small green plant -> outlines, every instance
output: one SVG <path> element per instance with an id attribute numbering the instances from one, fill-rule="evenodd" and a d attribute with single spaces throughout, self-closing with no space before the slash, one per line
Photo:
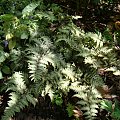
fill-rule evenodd
<path id="1" fill-rule="evenodd" d="M 73 116 L 74 112 L 73 109 L 74 111 L 75 106 L 69 103 L 68 102 L 67 107 L 66 109 L 69 117 Z"/>
<path id="2" fill-rule="evenodd" d="M 53 103 L 54 103 L 59 106 L 62 106 L 63 101 L 62 96 L 63 95 L 61 95 L 58 93 L 54 95 L 54 98 Z"/>
<path id="3" fill-rule="evenodd" d="M 106 110 L 112 115 L 110 116 L 116 120 L 120 120 L 120 106 L 118 100 L 115 100 L 113 104 L 112 101 L 108 100 L 103 100 L 101 103 L 101 108 Z"/>
<path id="4" fill-rule="evenodd" d="M 97 100 L 101 97 L 98 92 L 94 87 L 79 85 L 75 87 L 73 86 L 71 87 L 73 90 L 77 92 L 74 96 L 79 98 L 80 99 L 77 103 L 79 106 L 80 104 L 81 111 L 84 111 L 83 114 L 84 115 L 86 119 L 90 120 L 94 120 L 95 119 L 97 115 L 96 114 L 98 113 L 97 109 L 99 108 L 98 103 L 99 105 L 99 100 Z"/>

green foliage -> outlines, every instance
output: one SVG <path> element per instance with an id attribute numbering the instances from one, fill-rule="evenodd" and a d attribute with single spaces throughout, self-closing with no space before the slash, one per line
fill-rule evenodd
<path id="1" fill-rule="evenodd" d="M 54 103 L 59 106 L 62 106 L 63 101 L 62 96 L 61 94 L 57 93 L 55 93 L 54 96 L 53 103 Z"/>
<path id="2" fill-rule="evenodd" d="M 3 59 L 1 62 L 2 66 L 1 79 L 2 77 L 2 73 L 7 74 L 12 74 L 12 78 L 11 76 L 8 81 L 6 81 L 5 85 L 8 85 L 4 88 L 2 86 L 1 91 L 5 90 L 10 92 L 10 99 L 8 102 L 8 107 L 5 108 L 4 114 L 2 118 L 2 120 L 6 120 L 15 115 L 15 112 L 20 112 L 20 110 L 27 106 L 31 103 L 35 106 L 36 100 L 33 96 L 37 98 L 40 94 L 44 96 L 48 94 L 53 101 L 54 98 L 56 105 L 61 105 L 63 101 L 62 100 L 61 96 L 58 96 L 53 93 L 57 90 L 55 89 L 60 89 L 59 83 L 57 82 L 60 82 L 60 78 L 62 78 L 61 70 L 65 67 L 65 63 L 62 57 L 62 55 L 56 52 L 56 47 L 53 46 L 52 40 L 50 37 L 51 27 L 47 24 L 52 24 L 49 22 L 54 22 L 58 16 L 53 13 L 59 11 L 59 7 L 58 7 L 54 4 L 53 6 L 57 9 L 50 8 L 53 12 L 52 12 L 47 12 L 47 8 L 45 11 L 45 5 L 44 5 L 41 0 L 42 8 L 41 6 L 42 11 L 37 11 L 35 12 L 35 7 L 36 9 L 38 7 L 39 3 L 32 3 L 25 7 L 22 12 L 21 18 L 17 18 L 15 15 L 9 14 L 5 14 L 1 16 L 1 20 L 5 23 L 3 24 L 4 30 L 5 38 L 8 42 L 9 40 L 8 46 L 10 53 L 3 54 Z M 8 56 L 5 54 L 9 54 L 8 60 L 12 61 L 11 62 L 9 66 L 5 65 L 4 63 L 6 59 L 4 56 Z M 15 72 L 18 71 L 22 71 L 22 75 L 20 72 Z M 2 54 L 5 51 L 1 51 Z M 34 12 L 36 13 L 34 14 L 32 13 Z M 30 36 L 29 40 L 28 36 Z M 33 84 L 30 83 L 33 82 Z M 47 30 L 48 32 L 45 31 Z"/>
<path id="3" fill-rule="evenodd" d="M 94 87 L 90 86 L 86 86 L 80 85 L 82 86 L 78 85 L 80 86 L 73 86 L 70 88 L 77 92 L 74 96 L 75 97 L 81 98 L 79 99 L 81 100 L 76 103 L 81 105 L 80 109 L 84 111 L 84 115 L 86 119 L 92 120 L 96 118 L 94 117 L 96 117 L 98 112 L 97 110 L 99 107 L 98 108 L 99 100 L 97 99 L 101 98 L 101 95 L 99 93 Z"/>
<path id="4" fill-rule="evenodd" d="M 15 6 L 9 11 L 8 7 L 4 13 L 3 6 L 2 9 L 2 14 L 0 18 L 1 23 L 0 26 L 3 31 L 1 36 L 0 45 L 0 79 L 3 80 L 2 87 L 0 88 L 0 92 L 9 92 L 9 101 L 7 101 L 8 105 L 5 109 L 4 114 L 1 120 L 8 120 L 15 115 L 15 113 L 20 111 L 31 104 L 35 105 L 40 94 L 41 96 L 50 95 L 51 101 L 61 107 L 63 102 L 63 94 L 67 96 L 70 90 L 72 90 L 75 92 L 73 96 L 79 98 L 77 103 L 85 116 L 86 120 L 91 120 L 96 119 L 100 103 L 102 98 L 96 87 L 104 85 L 104 79 L 98 74 L 98 70 L 101 68 L 105 69 L 105 72 L 114 72 L 110 74 L 114 74 L 117 78 L 120 74 L 118 52 L 116 52 L 114 42 L 118 41 L 119 36 L 118 31 L 115 35 L 116 40 L 108 40 L 111 36 L 105 32 L 103 36 L 100 32 L 92 33 L 90 32 L 86 33 L 78 27 L 73 23 L 73 17 L 70 16 L 64 13 L 62 9 L 58 5 L 54 4 L 45 4 L 43 0 L 39 2 L 35 0 L 35 2 L 23 1 L 19 5 L 16 0 L 7 2 L 13 5 L 12 2 L 16 2 L 16 6 Z M 112 112 L 111 117 L 120 119 L 118 115 L 120 111 L 119 105 L 115 102 L 114 113 L 112 110 L 112 103 L 109 103 L 109 101 L 103 101 L 102 105 L 107 111 Z M 74 105 L 67 103 L 67 111 L 70 118 L 73 114 Z M 2 3 L 6 4 L 6 0 L 2 0 Z"/>
<path id="5" fill-rule="evenodd" d="M 2 72 L 6 74 L 10 74 L 11 72 L 10 68 L 9 67 L 4 65 L 2 68 Z"/>
<path id="6" fill-rule="evenodd" d="M 0 73 L 0 79 L 4 78 L 3 77 L 1 70 Z"/>
<path id="7" fill-rule="evenodd" d="M 69 102 L 67 105 L 67 109 L 66 109 L 68 113 L 68 114 L 69 117 L 73 116 L 74 111 L 73 113 L 73 111 L 75 107 L 71 104 Z"/>
<path id="8" fill-rule="evenodd" d="M 107 110 L 108 111 L 112 112 L 112 101 L 104 100 L 105 101 L 101 101 L 101 105 L 103 106 L 101 106 L 102 108 Z"/>
<path id="9" fill-rule="evenodd" d="M 0 63 L 4 62 L 5 60 L 9 55 L 9 54 L 4 52 L 4 51 L 1 50 L 0 53 Z"/>
<path id="10" fill-rule="evenodd" d="M 22 12 L 23 16 L 27 15 L 28 13 L 28 15 L 34 10 L 35 10 L 36 7 L 38 7 L 39 3 L 34 3 L 36 2 L 32 3 L 28 5 L 24 8 Z"/>
<path id="11" fill-rule="evenodd" d="M 102 110 L 103 109 L 104 109 L 111 113 L 111 115 L 114 119 L 119 120 L 120 120 L 120 108 L 119 104 L 117 100 L 116 99 L 114 103 L 110 102 L 112 101 L 107 100 L 103 100 L 101 103 Z"/>
<path id="12" fill-rule="evenodd" d="M 29 103 L 32 103 L 35 107 L 36 101 L 37 100 L 33 97 L 34 96 L 30 94 L 29 91 L 27 91 L 25 82 L 24 81 L 22 74 L 19 72 L 15 72 L 7 84 L 7 91 L 13 91 L 10 94 L 10 98 L 9 96 L 10 100 L 8 102 L 8 107 L 6 107 L 4 112 L 4 116 L 2 116 L 2 120 L 8 120 L 15 115 L 15 112 L 20 112 L 20 110 L 24 108 L 26 105 L 27 107 Z"/>

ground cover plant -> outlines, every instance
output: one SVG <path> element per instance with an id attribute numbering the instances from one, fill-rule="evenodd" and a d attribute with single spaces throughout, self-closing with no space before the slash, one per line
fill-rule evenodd
<path id="1" fill-rule="evenodd" d="M 0 72 L 0 108 L 1 120 L 28 120 L 40 120 L 44 119 L 49 120 L 101 120 L 101 119 L 108 120 L 120 120 L 120 104 L 119 102 L 120 98 L 119 93 L 120 95 L 120 60 L 119 56 L 120 52 L 120 40 L 119 42 L 120 34 L 119 29 L 120 31 L 119 1 L 114 1 L 110 0 L 106 1 L 102 0 L 100 1 L 93 0 L 87 1 L 77 0 L 77 2 L 64 0 L 58 1 L 35 0 L 31 1 L 27 0 L 20 1 L 16 0 L 1 0 L 0 5 Z M 108 15 L 104 14 L 107 10 Z M 92 10 L 91 14 L 88 13 Z M 101 18 L 100 15 L 104 15 Z"/>

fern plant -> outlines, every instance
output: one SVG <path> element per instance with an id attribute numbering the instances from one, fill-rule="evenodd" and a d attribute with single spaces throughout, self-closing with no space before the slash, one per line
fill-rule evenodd
<path id="1" fill-rule="evenodd" d="M 37 2 L 32 2 L 28 5 L 28 1 L 25 1 L 20 4 L 25 3 L 26 7 L 21 5 L 20 5 L 19 9 L 23 12 L 16 13 L 14 9 L 10 14 L 8 8 L 4 15 L 0 15 L 0 20 L 2 21 L 2 25 L 3 33 L 0 33 L 3 37 L 3 40 L 0 44 L 0 77 L 3 81 L 2 88 L 0 88 L 0 91 L 4 92 L 5 91 L 10 93 L 9 96 L 8 107 L 6 107 L 3 115 L 2 120 L 8 120 L 9 118 L 14 116 L 16 112 L 20 112 L 20 110 L 27 106 L 31 103 L 35 106 L 37 99 L 40 95 L 44 96 L 48 94 L 52 100 L 58 105 L 62 105 L 63 102 L 62 97 L 63 93 L 67 96 L 70 90 L 74 90 L 75 94 L 72 96 L 78 97 L 79 100 L 77 104 L 79 105 L 81 110 L 82 110 L 86 120 L 92 120 L 96 118 L 98 112 L 100 99 L 102 99 L 99 93 L 96 88 L 97 86 L 101 86 L 105 83 L 104 78 L 98 75 L 98 71 L 100 68 L 104 68 L 106 72 L 112 71 L 115 76 L 120 75 L 119 66 L 120 61 L 117 56 L 118 53 L 116 52 L 114 43 L 108 44 L 107 38 L 103 37 L 101 33 L 98 32 L 94 33 L 88 32 L 87 34 L 73 23 L 73 17 L 65 14 L 60 7 L 55 4 L 45 4 L 44 1 L 35 1 Z M 70 117 L 72 114 L 70 110 L 74 108 L 68 104 L 68 111 Z M 17 7 L 13 7 L 18 11 Z M 7 42 L 3 45 L 2 42 Z"/>
<path id="2" fill-rule="evenodd" d="M 97 115 L 98 111 L 97 111 L 99 107 L 98 104 L 99 103 L 98 100 L 99 102 L 98 98 L 101 98 L 100 94 L 98 92 L 95 88 L 89 86 L 85 86 L 82 85 L 77 87 L 72 87 L 70 88 L 77 92 L 78 93 L 74 95 L 74 96 L 79 98 L 80 100 L 80 101 L 76 103 L 80 105 L 81 105 L 80 108 L 83 112 L 86 119 L 91 120 L 95 119 Z"/>
<path id="3" fill-rule="evenodd" d="M 61 75 L 60 71 L 61 67 L 65 66 L 65 63 L 62 57 L 59 53 L 55 52 L 55 48 L 50 37 L 50 34 L 46 33 L 46 30 L 51 31 L 48 29 L 50 29 L 48 25 L 55 17 L 53 13 L 51 12 L 46 12 L 44 8 L 46 8 L 45 5 L 41 4 L 41 10 L 42 8 L 43 12 L 38 11 L 37 10 L 35 15 L 33 15 L 33 12 L 40 4 L 39 2 L 30 4 L 23 9 L 21 18 L 19 20 L 16 16 L 9 14 L 4 14 L 1 18 L 4 23 L 4 32 L 6 39 L 8 42 L 8 49 L 10 53 L 3 53 L 1 61 L 2 65 L 6 64 L 4 63 L 7 57 L 10 64 L 9 67 L 12 69 L 11 74 L 9 73 L 8 81 L 5 81 L 6 88 L 1 88 L 1 91 L 5 90 L 10 93 L 9 101 L 7 101 L 9 106 L 5 108 L 4 114 L 2 118 L 2 120 L 7 120 L 14 116 L 16 112 L 20 112 L 24 107 L 29 105 L 29 103 L 32 103 L 35 107 L 36 100 L 40 94 L 44 96 L 49 93 L 49 95 L 52 100 L 54 92 L 58 89 L 58 84 L 57 84 L 61 76 Z M 38 20 L 29 19 L 30 16 Z M 1 79 L 3 78 L 2 73 L 1 71 Z M 15 20 L 14 22 L 14 17 L 17 21 L 17 24 Z M 54 13 L 57 10 L 53 10 Z M 37 33 L 41 32 L 41 34 Z M 30 36 L 29 40 L 28 36 Z M 44 25 L 44 30 L 43 28 Z M 18 72 L 21 71 L 23 72 Z"/>
<path id="4" fill-rule="evenodd" d="M 34 81 L 35 84 L 38 85 L 35 83 L 39 83 L 38 86 L 39 84 L 38 88 L 35 89 L 40 91 L 38 91 L 38 94 L 45 90 L 46 86 L 46 85 L 50 85 L 52 88 L 50 89 L 57 89 L 58 87 L 59 86 L 55 83 L 59 83 L 58 82 L 60 78 L 60 68 L 65 65 L 64 61 L 59 54 L 57 54 L 53 53 L 53 46 L 50 40 L 44 36 L 42 37 L 40 37 L 42 38 L 35 41 L 34 42 L 35 45 L 33 46 L 29 46 L 29 48 L 27 50 L 29 55 L 28 66 L 31 81 Z"/>
<path id="5" fill-rule="evenodd" d="M 8 88 L 7 87 L 7 91 L 11 91 L 10 94 L 10 98 L 9 96 L 10 100 L 8 102 L 8 107 L 5 108 L 4 115 L 2 116 L 2 120 L 8 120 L 15 115 L 16 112 L 20 112 L 20 110 L 24 108 L 24 107 L 29 105 L 29 103 L 32 103 L 35 107 L 36 101 L 36 99 L 32 96 L 33 95 L 28 92 L 30 91 L 27 91 L 25 82 L 24 81 L 23 75 L 19 72 L 15 72 L 7 84 Z"/>

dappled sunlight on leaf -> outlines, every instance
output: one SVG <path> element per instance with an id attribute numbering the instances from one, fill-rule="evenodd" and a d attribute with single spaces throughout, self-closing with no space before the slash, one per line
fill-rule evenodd
<path id="1" fill-rule="evenodd" d="M 71 67 L 68 63 L 67 68 L 63 69 L 62 72 L 65 76 L 66 74 L 66 78 L 72 80 L 70 81 L 74 82 L 76 78 L 75 77 L 75 72 L 73 70 L 72 65 Z"/>
<path id="2" fill-rule="evenodd" d="M 16 86 L 16 87 L 19 92 L 23 92 L 26 88 L 26 86 L 23 79 L 22 73 L 18 72 L 15 72 L 13 75 L 13 82 Z"/>

